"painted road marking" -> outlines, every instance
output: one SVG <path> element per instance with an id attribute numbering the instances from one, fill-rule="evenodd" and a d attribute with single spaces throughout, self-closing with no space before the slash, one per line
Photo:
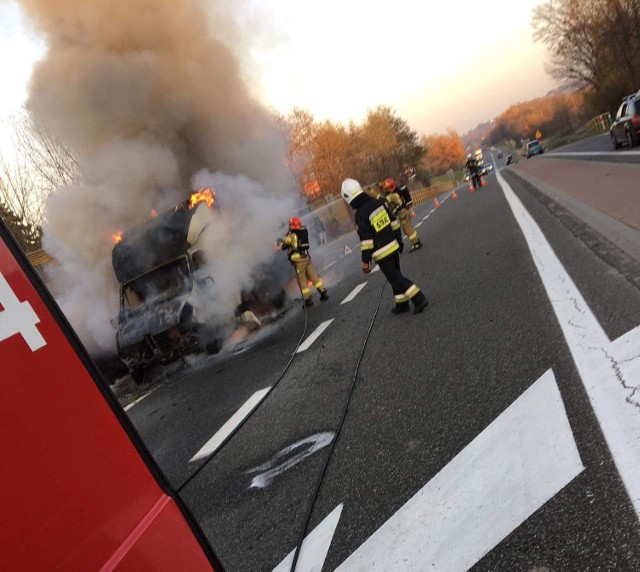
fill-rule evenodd
<path id="1" fill-rule="evenodd" d="M 326 266 L 319 271 L 322 272 L 323 272 L 332 266 L 337 263 L 337 260 L 334 260 L 334 261 L 330 263 Z"/>
<path id="2" fill-rule="evenodd" d="M 292 468 L 305 459 L 330 444 L 333 440 L 335 436 L 335 432 L 322 432 L 306 438 L 286 447 L 280 451 L 271 459 L 265 463 L 245 472 L 249 474 L 258 473 L 252 480 L 249 488 L 266 488 L 277 477 Z M 290 454 L 297 451 L 294 455 Z"/>
<path id="3" fill-rule="evenodd" d="M 596 151 L 591 151 L 589 152 L 552 152 L 548 153 L 548 156 L 613 156 L 617 157 L 624 156 L 635 156 L 640 155 L 640 151 L 622 151 L 612 152 L 604 151 L 600 152 Z"/>
<path id="4" fill-rule="evenodd" d="M 36 326 L 41 322 L 39 318 L 28 301 L 20 301 L 3 275 L 0 272 L 0 318 L 0 342 L 19 334 L 27 344 L 33 353 L 48 344 Z"/>
<path id="5" fill-rule="evenodd" d="M 307 339 L 301 344 L 296 353 L 300 353 L 307 350 L 314 342 L 328 327 L 335 319 L 331 319 L 321 323 Z"/>
<path id="6" fill-rule="evenodd" d="M 617 468 L 637 513 L 640 517 L 640 327 L 635 328 L 617 340 L 611 342 L 569 275 L 556 256 L 539 227 L 501 175 L 496 173 L 498 180 L 524 235 L 544 286 L 571 352 L 572 356 Z"/>
<path id="7" fill-rule="evenodd" d="M 341 303 L 341 305 L 352 301 L 362 289 L 366 286 L 367 282 L 364 282 L 355 287 L 352 291 Z"/>
<path id="8" fill-rule="evenodd" d="M 418 223 L 414 226 L 414 228 L 418 228 L 422 225 L 424 221 L 422 221 Z"/>
<path id="9" fill-rule="evenodd" d="M 296 566 L 296 570 L 300 572 L 305 571 L 309 571 L 320 572 L 323 566 L 338 523 L 342 512 L 343 505 L 340 504 L 305 538 L 302 544 Z M 274 568 L 273 572 L 290 572 L 293 563 L 294 549 L 289 554 L 279 565 Z"/>
<path id="10" fill-rule="evenodd" d="M 193 462 L 206 457 L 215 452 L 224 441 L 242 422 L 250 413 L 257 404 L 259 404 L 272 387 L 268 387 L 254 393 L 240 408 L 188 462 Z"/>
<path id="11" fill-rule="evenodd" d="M 377 264 L 371 271 L 370 273 L 374 273 L 380 270 L 380 268 Z"/>
<path id="12" fill-rule="evenodd" d="M 161 385 L 149 391 L 126 406 L 124 407 L 124 411 L 127 411 L 147 397 L 155 391 L 164 385 L 164 384 Z"/>
<path id="13" fill-rule="evenodd" d="M 584 470 L 552 369 L 548 371 L 526 391 L 336 569 L 341 572 L 355 570 L 433 570 L 462 571 L 468 570 L 522 523 Z"/>

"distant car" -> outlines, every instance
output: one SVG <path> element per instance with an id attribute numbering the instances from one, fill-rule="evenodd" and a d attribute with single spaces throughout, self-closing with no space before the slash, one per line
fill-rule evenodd
<path id="1" fill-rule="evenodd" d="M 492 163 L 489 163 L 484 165 L 485 171 L 485 173 L 488 173 L 494 170 L 492 169 L 494 168 Z"/>
<path id="2" fill-rule="evenodd" d="M 535 155 L 540 155 L 544 153 L 544 149 L 538 140 L 530 140 L 526 145 L 526 158 L 528 159 Z"/>
<path id="3" fill-rule="evenodd" d="M 512 154 L 508 154 L 506 160 L 506 164 L 509 165 L 513 163 L 514 163 L 514 158 Z"/>
<path id="4" fill-rule="evenodd" d="M 614 121 L 610 129 L 610 134 L 613 146 L 616 150 L 621 147 L 623 143 L 630 147 L 637 145 L 640 141 L 640 92 L 624 98 L 617 113 Z"/>
<path id="5" fill-rule="evenodd" d="M 503 157 L 503 153 L 501 152 L 499 152 L 497 156 L 498 159 L 502 159 Z"/>

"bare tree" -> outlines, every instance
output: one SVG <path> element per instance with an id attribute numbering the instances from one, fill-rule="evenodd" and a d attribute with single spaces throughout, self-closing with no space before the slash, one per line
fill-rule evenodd
<path id="1" fill-rule="evenodd" d="M 61 187 L 72 184 L 78 177 L 78 167 L 76 159 L 66 146 L 52 137 L 42 125 L 25 109 L 21 114 L 12 119 L 11 149 L 0 151 L 0 209 L 2 215 L 25 250 L 31 250 L 39 248 L 46 201 L 49 196 Z"/>
<path id="2" fill-rule="evenodd" d="M 534 8 L 532 22 L 534 33 L 534 39 L 547 45 L 551 53 L 551 60 L 548 71 L 552 77 L 574 86 L 589 86 L 593 88 L 595 107 L 610 110 L 617 106 L 622 96 L 638 89 L 640 82 L 640 0 L 550 0 Z"/>

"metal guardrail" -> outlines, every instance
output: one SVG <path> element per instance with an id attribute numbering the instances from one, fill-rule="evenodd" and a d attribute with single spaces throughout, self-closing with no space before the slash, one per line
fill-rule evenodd
<path id="1" fill-rule="evenodd" d="M 609 130 L 613 121 L 612 120 L 611 113 L 607 112 L 596 117 L 590 120 L 584 127 L 585 131 L 591 135 L 595 135 Z"/>

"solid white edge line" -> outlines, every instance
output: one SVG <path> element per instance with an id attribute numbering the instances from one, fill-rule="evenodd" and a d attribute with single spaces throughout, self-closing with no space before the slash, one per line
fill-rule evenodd
<path id="1" fill-rule="evenodd" d="M 335 319 L 331 319 L 321 323 L 309 336 L 301 345 L 298 349 L 296 353 L 300 353 L 307 350 L 315 341 L 328 327 Z"/>
<path id="2" fill-rule="evenodd" d="M 220 445 L 246 417 L 250 412 L 264 397 L 272 387 L 268 387 L 254 393 L 236 412 L 205 444 L 189 461 L 190 463 L 201 459 L 208 456 L 217 450 Z"/>
<path id="3" fill-rule="evenodd" d="M 347 297 L 342 301 L 340 305 L 342 305 L 346 303 L 351 302 L 357 295 L 367 284 L 367 282 L 363 282 L 355 287 Z"/>
<path id="4" fill-rule="evenodd" d="M 640 384 L 640 357 L 637 349 L 640 345 L 640 325 L 612 343 L 594 314 L 546 239 L 543 232 L 507 182 L 498 174 L 498 181 L 529 248 L 534 263 L 552 306 L 585 390 L 614 462 L 628 493 L 636 513 L 640 518 L 640 417 L 634 398 Z M 625 343 L 632 352 L 619 352 Z"/>

